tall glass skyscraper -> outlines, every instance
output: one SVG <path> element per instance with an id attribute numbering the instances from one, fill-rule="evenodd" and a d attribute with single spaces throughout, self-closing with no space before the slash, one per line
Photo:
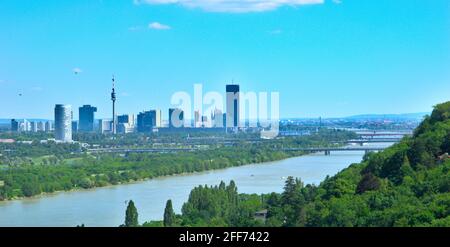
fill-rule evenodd
<path id="1" fill-rule="evenodd" d="M 142 112 L 137 115 L 137 131 L 142 133 L 146 133 L 152 132 L 154 126 L 155 128 L 156 124 L 156 111 L 144 111 L 146 112 Z"/>
<path id="2" fill-rule="evenodd" d="M 71 142 L 72 140 L 72 109 L 70 105 L 66 105 L 58 104 L 55 107 L 55 139 L 59 141 L 67 142 Z"/>
<path id="3" fill-rule="evenodd" d="M 240 108 L 239 91 L 240 93 L 239 85 L 226 85 L 226 122 L 226 127 L 229 128 L 235 128 L 239 127 L 239 106 Z"/>
<path id="4" fill-rule="evenodd" d="M 97 108 L 90 105 L 85 105 L 79 108 L 79 116 L 78 131 L 83 132 L 93 132 L 94 130 L 94 113 L 97 112 Z"/>
<path id="5" fill-rule="evenodd" d="M 161 127 L 161 110 L 149 110 L 151 111 L 147 111 L 139 113 L 137 117 L 137 128 L 138 132 L 149 132 L 153 131 L 153 128 L 157 128 Z"/>

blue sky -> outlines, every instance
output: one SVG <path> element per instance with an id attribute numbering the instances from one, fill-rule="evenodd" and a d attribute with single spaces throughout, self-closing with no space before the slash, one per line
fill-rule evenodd
<path id="1" fill-rule="evenodd" d="M 193 92 L 193 84 L 202 82 L 205 91 L 225 91 L 225 84 L 233 80 L 240 84 L 243 91 L 280 91 L 280 111 L 282 117 L 332 117 L 368 113 L 398 113 L 430 111 L 433 105 L 450 99 L 450 0 L 264 0 L 260 1 L 198 0 L 97 0 L 59 1 L 6 0 L 0 2 L 0 118 L 52 118 L 54 103 L 66 103 L 77 107 L 83 104 L 92 104 L 99 108 L 97 117 L 106 117 L 111 115 L 109 96 L 112 73 L 117 77 L 118 113 L 135 113 L 153 108 L 161 108 L 166 118 L 171 96 L 176 91 Z"/>

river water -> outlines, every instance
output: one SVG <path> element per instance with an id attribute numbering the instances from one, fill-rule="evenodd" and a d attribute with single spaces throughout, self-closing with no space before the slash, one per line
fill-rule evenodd
<path id="1" fill-rule="evenodd" d="M 0 202 L 0 226 L 75 226 L 82 223 L 88 226 L 117 226 L 123 224 L 127 200 L 133 199 L 138 210 L 140 223 L 145 221 L 162 219 L 166 200 L 172 199 L 175 211 L 179 213 L 183 204 L 187 199 L 192 188 L 199 185 L 217 185 L 222 180 L 228 183 L 231 179 L 236 182 L 239 192 L 244 193 L 259 193 L 281 192 L 285 181 L 288 176 L 300 177 L 306 184 L 319 184 L 327 175 L 331 176 L 350 165 L 361 161 L 364 152 L 354 151 L 334 152 L 328 157 L 320 153 L 273 162 L 249 165 L 199 173 L 159 178 L 135 183 L 82 191 L 64 192 L 28 199 L 4 202 Z"/>

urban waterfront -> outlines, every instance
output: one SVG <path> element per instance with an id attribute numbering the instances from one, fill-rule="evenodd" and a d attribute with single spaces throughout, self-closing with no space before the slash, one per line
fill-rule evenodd
<path id="1" fill-rule="evenodd" d="M 353 163 L 360 162 L 365 152 L 351 151 L 347 152 L 334 152 L 328 157 L 320 153 L 261 164 L 255 164 L 219 170 L 160 178 L 134 183 L 84 191 L 64 192 L 22 200 L 0 202 L 0 226 L 65 226 L 69 227 L 84 224 L 88 226 L 103 226 L 114 227 L 123 223 L 125 210 L 128 200 L 134 200 L 139 211 L 140 222 L 162 219 L 165 204 L 168 199 L 173 199 L 175 212 L 179 213 L 182 205 L 187 199 L 192 188 L 199 185 L 217 185 L 222 180 L 228 182 L 233 179 L 236 183 L 240 193 L 262 193 L 281 192 L 287 177 L 292 176 L 301 178 L 307 184 L 319 184 L 327 175 L 331 176 Z"/>

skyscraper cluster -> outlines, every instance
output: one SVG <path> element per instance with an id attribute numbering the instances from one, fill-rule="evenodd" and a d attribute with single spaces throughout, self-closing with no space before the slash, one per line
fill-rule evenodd
<path id="1" fill-rule="evenodd" d="M 116 100 L 115 83 L 113 77 L 113 84 L 111 96 L 113 114 L 111 120 L 105 119 L 100 119 L 96 125 L 95 119 L 96 107 L 89 105 L 84 105 L 79 108 L 79 121 L 73 121 L 73 114 L 71 105 L 59 104 L 55 105 L 54 112 L 54 126 L 55 140 L 63 142 L 72 142 L 72 133 L 81 132 L 89 133 L 97 131 L 102 134 L 109 133 L 115 134 L 116 133 L 131 133 L 135 131 L 143 133 L 150 133 L 160 128 L 163 128 L 162 111 L 157 109 L 139 112 L 136 119 L 134 114 L 127 114 L 116 116 L 116 111 L 115 106 Z M 194 116 L 194 128 L 220 128 L 235 129 L 239 127 L 239 105 L 240 101 L 239 96 L 239 85 L 227 85 L 226 88 L 226 113 L 222 113 L 222 109 L 215 109 L 210 116 L 202 116 L 199 111 L 195 111 Z M 43 131 L 52 131 L 53 125 L 51 121 L 43 122 L 35 121 L 29 122 L 26 120 L 20 121 L 13 119 L 11 121 L 11 130 L 15 132 L 24 131 L 30 131 L 34 132 Z M 170 108 L 168 112 L 168 129 L 182 128 L 186 127 L 184 110 L 177 108 Z"/>
<path id="2" fill-rule="evenodd" d="M 53 130 L 53 126 L 51 121 L 29 121 L 25 119 L 21 120 L 13 119 L 11 121 L 11 131 L 14 132 L 50 132 Z"/>

